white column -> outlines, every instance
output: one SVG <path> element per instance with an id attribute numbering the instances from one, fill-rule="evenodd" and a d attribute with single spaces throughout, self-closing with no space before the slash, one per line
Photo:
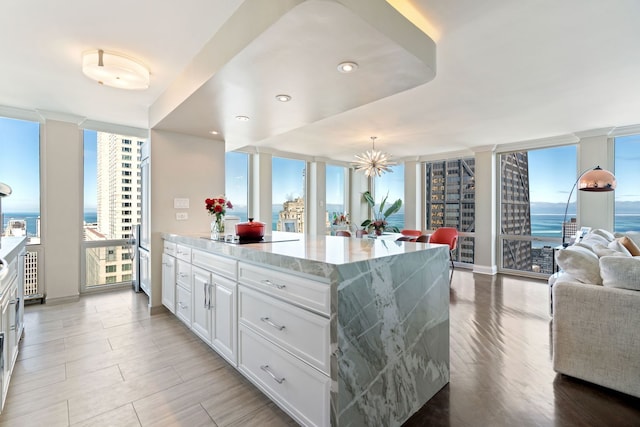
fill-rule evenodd
<path id="1" fill-rule="evenodd" d="M 405 224 L 404 228 L 409 229 L 414 229 L 423 230 L 425 226 L 424 209 L 424 177 L 422 171 L 422 163 L 417 161 L 404 161 L 404 194 L 403 201 L 405 216 Z"/>
<path id="2" fill-rule="evenodd" d="M 584 226 L 609 230 L 613 230 L 614 224 L 614 211 L 615 191 L 611 192 L 590 192 L 578 191 L 576 188 L 577 196 L 577 220 L 580 227 Z M 605 135 L 584 134 L 577 134 L 581 137 L 578 147 L 578 169 L 576 173 L 576 179 L 580 173 L 588 169 L 592 169 L 598 166 L 609 171 L 614 172 L 614 160 L 613 139 Z"/>
<path id="3" fill-rule="evenodd" d="M 371 189 L 372 180 L 367 178 L 363 173 L 357 172 L 352 168 L 349 169 L 349 181 L 351 185 L 351 189 L 349 193 L 350 197 L 348 209 L 351 217 L 352 223 L 355 229 L 359 229 L 362 222 L 370 217 L 368 206 L 362 196 L 364 192 L 372 190 Z"/>
<path id="4" fill-rule="evenodd" d="M 272 155 L 268 153 L 257 153 L 250 156 L 250 180 L 249 209 L 248 216 L 265 223 L 267 231 L 271 231 L 272 217 Z"/>
<path id="5" fill-rule="evenodd" d="M 44 273 L 40 277 L 46 279 L 45 290 L 48 302 L 59 301 L 78 298 L 80 286 L 80 265 L 81 255 L 80 250 L 83 237 L 82 227 L 83 221 L 83 141 L 82 132 L 78 127 L 78 122 L 71 122 L 47 119 L 41 129 L 41 223 L 42 241 L 44 256 Z"/>
<path id="6" fill-rule="evenodd" d="M 306 209 L 308 213 L 307 218 L 306 228 L 309 234 L 313 236 L 317 235 L 321 236 L 326 234 L 326 224 L 325 220 L 326 214 L 326 163 L 315 161 L 308 163 L 307 184 L 308 189 L 307 194 L 309 195 L 308 200 L 305 200 L 306 205 Z"/>
<path id="7" fill-rule="evenodd" d="M 475 152 L 475 233 L 474 256 L 474 272 L 484 274 L 497 274 L 497 231 L 496 212 L 498 208 L 497 201 L 496 155 L 492 147 L 488 148 L 484 148 Z"/>

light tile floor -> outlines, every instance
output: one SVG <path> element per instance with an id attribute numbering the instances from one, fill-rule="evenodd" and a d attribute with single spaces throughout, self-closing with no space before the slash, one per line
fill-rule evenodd
<path id="1" fill-rule="evenodd" d="M 57 305 L 28 305 L 25 310 L 25 331 L 0 422 L 0 426 L 119 426 L 286 426 L 297 424 L 210 348 L 189 331 L 176 317 L 170 314 L 148 315 L 146 295 L 125 290 L 87 295 L 76 302 Z"/>

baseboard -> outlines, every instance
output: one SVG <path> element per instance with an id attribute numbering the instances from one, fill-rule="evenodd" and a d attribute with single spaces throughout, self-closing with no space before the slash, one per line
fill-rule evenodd
<path id="1" fill-rule="evenodd" d="M 77 294 L 77 295 L 65 297 L 52 298 L 47 296 L 44 302 L 48 305 L 54 305 L 67 303 L 72 302 L 77 302 L 80 298 L 80 294 Z"/>
<path id="2" fill-rule="evenodd" d="M 498 271 L 496 265 L 490 266 L 483 266 L 474 264 L 473 269 L 473 273 L 483 274 L 488 275 L 496 275 Z"/>

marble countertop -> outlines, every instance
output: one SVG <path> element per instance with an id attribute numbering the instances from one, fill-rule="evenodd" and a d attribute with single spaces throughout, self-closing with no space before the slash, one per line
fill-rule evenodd
<path id="1" fill-rule="evenodd" d="M 162 233 L 162 237 L 167 240 L 184 244 L 210 252 L 258 263 L 262 263 L 328 278 L 334 268 L 343 265 L 369 261 L 434 249 L 444 245 L 409 242 L 397 242 L 391 239 L 353 238 L 338 236 L 317 236 L 313 237 L 298 233 L 274 232 L 269 237 L 280 240 L 291 239 L 299 239 L 294 241 L 285 241 L 270 243 L 235 244 L 218 241 L 213 241 L 206 236 L 198 235 L 180 235 L 169 233 Z"/>
<path id="2" fill-rule="evenodd" d="M 22 242 L 26 240 L 26 237 L 7 236 L 9 237 L 2 237 L 0 243 L 0 258 L 7 259 L 12 259 L 17 253 L 19 246 Z"/>

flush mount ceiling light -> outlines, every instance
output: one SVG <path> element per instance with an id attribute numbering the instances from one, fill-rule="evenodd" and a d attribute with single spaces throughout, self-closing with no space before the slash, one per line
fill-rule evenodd
<path id="1" fill-rule="evenodd" d="M 82 67 L 83 73 L 88 77 L 96 81 L 100 84 L 117 88 L 133 90 L 140 90 L 149 88 L 149 70 L 142 64 L 134 59 L 121 54 L 99 50 L 84 52 Z"/>
<path id="2" fill-rule="evenodd" d="M 212 135 L 218 135 L 219 133 L 218 131 L 212 130 L 208 132 Z"/>
<path id="3" fill-rule="evenodd" d="M 239 115 L 234 118 L 237 120 L 243 122 L 249 121 L 250 120 L 248 116 Z"/>
<path id="4" fill-rule="evenodd" d="M 290 95 L 284 94 L 278 94 L 280 95 L 276 95 L 276 99 L 281 102 L 287 102 L 291 100 L 292 99 Z"/>
<path id="5" fill-rule="evenodd" d="M 346 61 L 348 62 L 343 62 L 338 65 L 337 69 L 342 73 L 349 73 L 353 72 L 358 68 L 358 64 L 354 62 Z"/>
<path id="6" fill-rule="evenodd" d="M 391 172 L 393 171 L 389 168 L 397 163 L 391 161 L 391 155 L 382 152 L 375 149 L 375 140 L 378 137 L 371 136 L 372 144 L 372 149 L 358 155 L 354 155 L 356 159 L 354 165 L 357 172 L 363 172 L 368 177 L 376 176 L 380 177 L 384 172 Z"/>

